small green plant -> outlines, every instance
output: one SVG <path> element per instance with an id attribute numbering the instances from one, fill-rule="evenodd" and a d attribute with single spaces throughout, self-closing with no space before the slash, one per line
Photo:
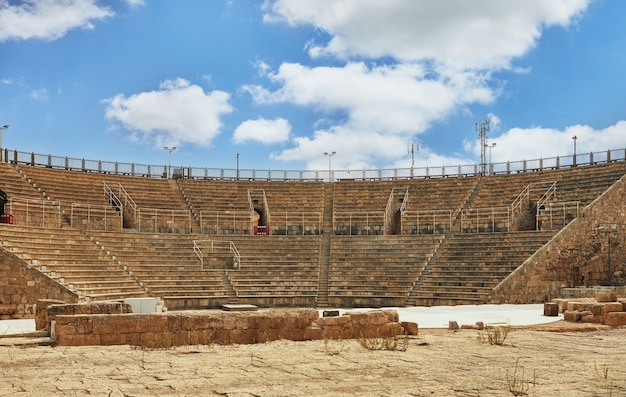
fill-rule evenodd
<path id="1" fill-rule="evenodd" d="M 508 388 L 510 393 L 515 396 L 525 396 L 529 394 L 529 390 L 531 385 L 534 387 L 536 384 L 536 371 L 533 371 L 533 375 L 532 380 L 526 379 L 524 372 L 522 370 L 521 376 L 518 372 L 519 366 L 519 359 L 516 359 L 514 370 L 512 376 L 509 376 L 509 372 L 507 370 L 507 378 Z"/>
<path id="2" fill-rule="evenodd" d="M 491 345 L 503 345 L 510 331 L 510 326 L 486 326 L 483 332 L 479 332 L 478 337 L 479 341 L 484 343 L 488 343 Z"/>
<path id="3" fill-rule="evenodd" d="M 372 338 L 367 338 L 362 335 L 358 338 L 358 342 L 360 345 L 368 350 L 380 350 L 399 351 L 403 352 L 407 350 L 408 346 L 408 335 L 404 335 L 388 337 Z"/>

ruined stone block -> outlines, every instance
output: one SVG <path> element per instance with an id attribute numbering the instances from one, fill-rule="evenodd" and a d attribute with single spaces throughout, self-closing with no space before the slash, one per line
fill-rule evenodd
<path id="1" fill-rule="evenodd" d="M 617 298 L 616 294 L 612 291 L 600 291 L 598 292 L 597 292 L 595 297 L 596 297 L 597 302 L 616 302 Z"/>
<path id="2" fill-rule="evenodd" d="M 615 312 L 607 313 L 607 314 L 604 318 L 604 324 L 611 326 L 617 326 L 626 325 L 626 312 L 622 311 L 623 312 Z"/>
<path id="3" fill-rule="evenodd" d="M 623 306 L 621 303 L 617 302 L 607 302 L 609 303 L 604 303 L 602 306 L 602 315 L 606 315 L 607 313 L 614 312 L 619 312 L 623 311 Z"/>
<path id="4" fill-rule="evenodd" d="M 418 335 L 419 330 L 418 327 L 418 323 L 414 322 L 401 322 L 401 325 L 404 331 L 407 335 Z"/>
<path id="5" fill-rule="evenodd" d="M 581 317 L 581 316 L 580 312 L 575 310 L 571 311 L 570 310 L 566 310 L 564 313 L 564 320 L 567 321 L 572 322 L 576 322 L 580 321 Z"/>
<path id="6" fill-rule="evenodd" d="M 544 303 L 544 307 L 543 314 L 545 316 L 558 316 L 559 312 L 559 305 L 556 303 Z"/>

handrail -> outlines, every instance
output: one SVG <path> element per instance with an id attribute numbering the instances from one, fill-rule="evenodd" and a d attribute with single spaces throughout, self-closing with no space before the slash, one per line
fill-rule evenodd
<path id="1" fill-rule="evenodd" d="M 550 198 L 556 196 L 557 181 L 554 181 L 547 190 L 548 191 L 544 192 L 537 202 L 537 205 L 538 213 L 541 206 L 545 204 L 548 200 Z"/>
<path id="2" fill-rule="evenodd" d="M 202 252 L 202 251 L 198 245 L 196 240 L 194 240 L 193 243 L 193 247 L 194 251 L 198 257 L 202 267 L 204 264 L 204 256 Z"/>
<path id="3" fill-rule="evenodd" d="M 4 156 L 0 156 L 4 162 L 78 171 L 153 178 L 162 178 L 167 166 L 80 159 L 24 152 L 4 150 Z M 238 180 L 263 181 L 285 181 L 318 182 L 331 180 L 329 170 L 271 170 L 181 167 L 175 167 L 183 170 L 182 177 L 189 179 Z M 614 149 L 605 151 L 527 160 L 501 162 L 490 165 L 493 169 L 492 175 L 531 172 L 588 166 L 597 164 L 626 161 L 626 149 Z M 335 180 L 339 182 L 343 179 L 358 180 L 382 180 L 477 176 L 482 176 L 480 165 L 475 163 L 466 165 L 413 167 L 402 168 L 358 170 L 331 170 Z"/>
<path id="4" fill-rule="evenodd" d="M 105 196 L 107 197 L 110 203 L 113 207 L 119 209 L 121 213 L 122 211 L 123 213 L 123 206 L 121 201 L 117 196 L 107 184 L 104 180 L 103 182 L 103 188 Z"/>
<path id="5" fill-rule="evenodd" d="M 46 209 L 49 206 L 53 208 L 56 213 L 56 227 L 61 227 L 61 205 L 60 201 L 53 201 L 45 200 L 10 196 L 8 201 L 9 209 L 9 213 L 13 214 L 19 211 L 20 204 L 25 205 L 25 226 L 31 226 L 29 215 L 31 214 L 30 208 L 34 206 L 38 208 L 41 204 L 42 222 L 42 226 L 45 226 L 46 214 Z"/>
<path id="6" fill-rule="evenodd" d="M 228 244 L 228 252 L 233 253 L 233 268 L 239 268 L 241 261 L 241 256 L 233 241 L 227 240 L 217 240 L 209 239 L 205 240 L 193 240 L 194 245 L 193 247 L 194 251 L 200 260 L 202 267 L 204 264 L 204 255 L 201 249 L 197 242 L 205 242 L 210 244 L 211 253 L 216 251 L 216 246 L 221 246 L 224 244 Z"/>

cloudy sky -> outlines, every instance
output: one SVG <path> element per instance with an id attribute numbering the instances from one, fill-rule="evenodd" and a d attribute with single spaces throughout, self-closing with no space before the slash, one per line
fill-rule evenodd
<path id="1" fill-rule="evenodd" d="M 626 1 L 614 0 L 213 0 L 168 1 L 164 0 L 0 0 L 0 125 L 11 125 L 2 135 L 2 145 L 9 149 L 68 157 L 164 165 L 169 157 L 163 146 L 176 146 L 171 164 L 196 167 L 235 168 L 237 152 L 241 168 L 272 169 L 327 169 L 328 161 L 323 152 L 335 151 L 333 169 L 410 167 L 412 158 L 408 148 L 414 146 L 415 166 L 472 164 L 480 161 L 480 147 L 474 123 L 488 117 L 492 121 L 487 142 L 496 143 L 491 156 L 494 162 L 571 155 L 576 134 L 578 153 L 626 148 Z"/>

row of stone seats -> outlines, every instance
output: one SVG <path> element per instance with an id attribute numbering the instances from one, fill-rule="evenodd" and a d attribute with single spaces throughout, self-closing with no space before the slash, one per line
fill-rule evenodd
<path id="1" fill-rule="evenodd" d="M 532 254 L 553 237 L 554 231 L 527 231 L 492 234 L 457 234 L 451 235 L 447 238 L 420 277 L 410 298 L 418 305 L 427 304 L 433 304 L 433 300 L 441 300 L 445 302 L 456 299 L 460 303 L 484 303 L 489 301 L 488 294 L 494 287 L 527 259 Z"/>
<path id="2" fill-rule="evenodd" d="M 225 295 L 227 289 L 219 273 L 214 270 L 203 269 L 200 262 L 193 249 L 193 239 L 199 237 L 193 235 L 159 234 L 125 232 L 127 233 L 91 232 L 92 237 L 96 243 L 114 256 L 116 260 L 132 274 L 152 296 L 162 297 L 191 295 L 198 296 Z"/>
<path id="3" fill-rule="evenodd" d="M 337 305 L 347 304 L 355 296 L 368 296 L 399 297 L 405 300 L 421 270 L 443 238 L 442 236 L 424 235 L 426 236 L 374 236 L 366 238 L 339 236 L 333 236 L 331 244 L 331 253 L 329 275 L 329 303 Z"/>
<path id="4" fill-rule="evenodd" d="M 318 292 L 319 266 L 319 257 L 321 237 L 317 236 L 256 236 L 244 237 L 238 236 L 232 239 L 242 257 L 238 270 L 227 270 L 230 281 L 240 300 L 244 302 L 251 302 L 254 297 L 306 295 L 316 296 Z"/>
<path id="5" fill-rule="evenodd" d="M 31 266 L 64 285 L 69 289 L 79 294 L 81 298 L 91 300 L 105 300 L 147 296 L 145 291 L 128 272 L 119 265 L 103 250 L 76 229 L 42 228 L 24 227 L 17 225 L 0 225 L 0 231 L 3 247 L 25 261 Z"/>

